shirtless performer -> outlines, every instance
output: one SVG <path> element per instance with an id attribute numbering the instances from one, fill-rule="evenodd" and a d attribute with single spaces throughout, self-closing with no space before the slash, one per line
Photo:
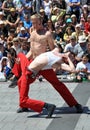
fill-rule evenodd
<path id="1" fill-rule="evenodd" d="M 32 32 L 34 33 L 31 33 L 30 40 L 30 50 L 26 56 L 29 60 L 32 59 L 42 53 L 46 52 L 48 47 L 50 50 L 54 49 L 55 45 L 54 44 L 54 40 L 50 31 L 46 31 L 41 23 L 42 23 L 42 20 L 40 16 L 36 15 L 32 15 L 31 18 L 32 23 L 33 27 L 33 31 Z M 15 87 L 17 84 L 17 80 L 20 78 L 21 74 L 21 70 L 23 70 L 21 63 L 20 64 L 16 63 L 13 68 L 12 71 L 12 72 L 15 76 L 14 80 L 13 80 L 9 86 L 11 88 Z M 22 59 L 20 58 L 22 58 L 19 54 L 17 57 L 17 63 L 19 59 L 20 61 L 20 63 Z M 32 54 L 33 52 L 33 56 L 32 58 Z M 34 41 L 36 42 L 31 42 Z"/>
<path id="2" fill-rule="evenodd" d="M 29 108 L 39 113 L 43 111 L 43 108 L 46 108 L 48 112 L 48 117 L 51 117 L 54 111 L 55 107 L 55 105 L 46 103 L 45 102 L 36 100 L 29 98 L 28 94 L 29 90 L 29 85 L 34 82 L 36 78 L 32 78 L 26 69 L 26 68 L 30 63 L 35 58 L 39 55 L 47 51 L 47 46 L 48 44 L 51 50 L 54 48 L 54 41 L 50 32 L 45 30 L 44 29 L 42 25 L 41 19 L 38 15 L 34 15 L 32 16 L 31 17 L 32 23 L 35 27 L 35 30 L 31 33 L 30 42 L 31 42 L 30 44 L 31 46 L 30 51 L 27 56 L 29 59 L 29 56 L 31 60 L 30 61 L 22 54 L 19 55 L 20 59 L 21 68 L 22 72 L 22 76 L 20 77 L 18 82 L 19 94 L 20 100 L 19 98 L 19 102 L 20 110 L 19 108 L 17 112 L 23 112 L 24 110 L 24 108 Z M 83 112 L 82 106 L 77 102 L 65 85 L 61 82 L 60 82 L 56 76 L 55 71 L 54 73 L 53 69 L 48 69 L 46 70 L 41 70 L 39 74 L 43 76 L 48 82 L 52 84 L 52 88 L 53 86 L 57 91 L 63 98 L 70 107 L 76 106 L 75 107 L 77 112 L 79 113 Z M 32 72 L 31 73 L 32 75 Z"/>

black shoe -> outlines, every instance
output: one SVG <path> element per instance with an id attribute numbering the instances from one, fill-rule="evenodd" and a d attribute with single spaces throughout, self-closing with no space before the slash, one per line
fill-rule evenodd
<path id="1" fill-rule="evenodd" d="M 7 87 L 11 88 L 15 88 L 17 85 L 18 78 L 15 76 L 11 82 L 11 84 Z"/>
<path id="2" fill-rule="evenodd" d="M 47 109 L 48 115 L 46 118 L 48 118 L 52 117 L 54 111 L 56 107 L 54 104 L 51 104 L 45 103 L 45 108 Z"/>
<path id="3" fill-rule="evenodd" d="M 40 81 L 38 82 L 42 82 L 43 81 L 43 77 L 41 76 L 39 76 L 38 80 Z"/>
<path id="4" fill-rule="evenodd" d="M 17 111 L 17 113 L 28 112 L 29 111 L 28 108 L 18 108 Z"/>
<path id="5" fill-rule="evenodd" d="M 77 113 L 82 113 L 83 112 L 83 108 L 81 104 L 77 104 L 76 106 L 75 104 L 75 107 L 77 111 Z"/>

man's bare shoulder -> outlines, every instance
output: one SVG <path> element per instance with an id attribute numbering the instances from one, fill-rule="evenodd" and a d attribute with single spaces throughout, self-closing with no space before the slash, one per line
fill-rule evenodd
<path id="1" fill-rule="evenodd" d="M 46 35 L 51 36 L 52 35 L 50 31 L 46 31 Z"/>

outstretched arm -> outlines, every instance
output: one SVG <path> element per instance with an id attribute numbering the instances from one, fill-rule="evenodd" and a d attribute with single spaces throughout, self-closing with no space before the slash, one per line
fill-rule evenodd
<path id="1" fill-rule="evenodd" d="M 75 71 L 75 67 L 69 56 L 68 55 L 66 56 L 68 64 L 64 63 L 61 64 L 61 69 L 71 72 L 74 72 Z"/>

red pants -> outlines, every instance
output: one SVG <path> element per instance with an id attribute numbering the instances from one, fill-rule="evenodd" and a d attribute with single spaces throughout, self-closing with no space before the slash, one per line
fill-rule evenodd
<path id="1" fill-rule="evenodd" d="M 41 112 L 45 103 L 41 101 L 35 100 L 32 99 L 28 97 L 29 87 L 30 84 L 36 80 L 34 79 L 32 79 L 29 74 L 28 76 L 27 73 L 28 73 L 26 69 L 25 70 L 26 66 L 30 63 L 29 62 L 25 56 L 23 54 L 21 57 L 21 63 L 22 75 L 18 82 L 20 101 L 20 107 L 30 108 L 35 111 L 40 112 Z M 74 106 L 78 103 L 77 102 L 74 97 L 73 97 L 71 93 L 63 83 L 59 81 L 57 77 L 56 76 L 55 72 L 51 69 L 47 70 L 44 70 L 40 71 L 40 75 L 42 75 L 48 82 L 52 84 L 52 85 L 63 98 L 70 107 Z"/>

